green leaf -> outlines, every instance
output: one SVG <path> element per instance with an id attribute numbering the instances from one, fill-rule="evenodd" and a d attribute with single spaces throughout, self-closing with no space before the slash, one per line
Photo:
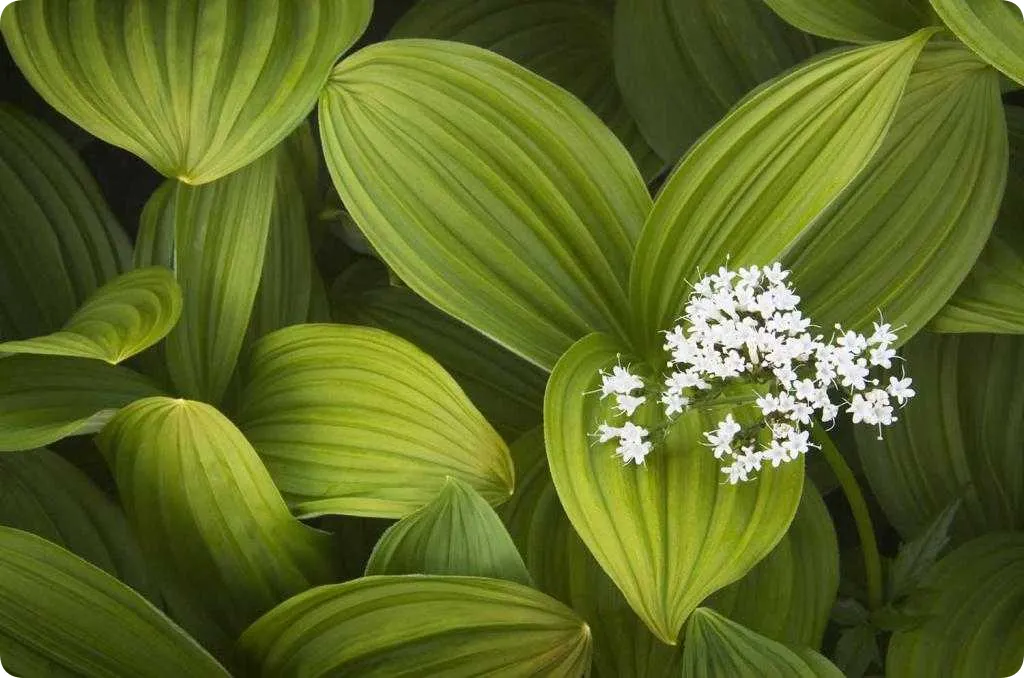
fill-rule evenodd
<path id="1" fill-rule="evenodd" d="M 608 337 L 594 334 L 578 342 L 560 360 L 550 379 L 545 400 L 545 437 L 549 466 L 558 495 L 576 531 L 637 613 L 661 640 L 673 645 L 686 618 L 708 595 L 742 577 L 775 546 L 785 533 L 799 504 L 804 475 L 802 463 L 764 471 L 756 482 L 733 486 L 723 484 L 720 466 L 702 442 L 702 434 L 725 414 L 721 407 L 686 413 L 669 427 L 642 466 L 623 465 L 608 446 L 592 442 L 589 436 L 604 421 L 615 420 L 610 406 L 594 394 L 599 372 L 616 364 L 621 349 Z M 657 409 L 641 408 L 633 420 L 653 431 L 662 426 Z M 750 407 L 733 411 L 737 418 L 751 417 Z M 635 370 L 651 369 L 632 361 Z"/>
<path id="2" fill-rule="evenodd" d="M 479 410 L 506 439 L 513 439 L 540 424 L 547 374 L 464 324 L 442 312 L 406 288 L 389 287 L 373 289 L 347 296 L 342 301 L 342 319 L 378 327 L 412 342 L 439 362 L 456 380 Z"/>
<path id="3" fill-rule="evenodd" d="M 941 512 L 913 539 L 901 545 L 899 551 L 888 572 L 888 595 L 890 599 L 897 599 L 909 593 L 937 560 L 950 541 L 950 529 L 960 507 L 960 502 L 956 501 Z"/>
<path id="4" fill-rule="evenodd" d="M 303 517 L 332 513 L 399 518 L 432 501 L 449 475 L 465 481 L 493 505 L 506 500 L 513 490 L 513 469 L 506 445 L 470 402 L 458 385 L 435 361 L 407 341 L 376 329 L 339 325 L 301 325 L 274 332 L 255 344 L 248 367 L 237 419 L 295 512 Z"/>
<path id="5" fill-rule="evenodd" d="M 931 0 L 932 7 L 954 34 L 986 61 L 1021 85 L 1024 85 L 1024 30 L 1024 18 L 1020 7 L 1005 0 Z"/>
<path id="6" fill-rule="evenodd" d="M 803 298 L 804 311 L 824 328 L 839 322 L 845 327 L 864 329 L 878 321 L 879 309 L 894 326 L 904 326 L 900 333 L 905 341 L 926 324 L 956 291 L 983 249 L 997 215 L 1005 182 L 1007 159 L 1006 129 L 997 73 L 957 43 L 935 41 L 923 51 L 913 71 L 889 133 L 869 165 L 787 250 L 783 261 L 793 273 L 793 284 Z"/>
<path id="7" fill-rule="evenodd" d="M 96 361 L 75 358 L 23 355 L 0 359 L 0 451 L 28 450 L 49 444 L 68 436 L 96 433 L 122 407 L 138 399 L 159 394 L 159 390 L 146 379 L 130 370 Z"/>
<path id="8" fill-rule="evenodd" d="M 815 47 L 809 38 L 780 21 L 760 0 L 723 0 L 713 3 L 682 3 L 659 0 L 621 0 L 615 5 L 614 44 L 616 75 L 626 101 L 645 137 L 662 157 L 674 161 L 749 91 L 812 55 Z"/>
<path id="9" fill-rule="evenodd" d="M 37 535 L 63 547 L 114 576 L 152 600 L 159 600 L 140 550 L 120 507 L 89 480 L 81 471 L 58 455 L 45 449 L 0 455 L 0 524 Z"/>
<path id="10" fill-rule="evenodd" d="M 221 400 L 233 373 L 243 344 L 260 281 L 267 240 L 273 213 L 276 181 L 278 174 L 275 154 L 269 154 L 248 167 L 225 178 L 204 186 L 192 187 L 173 180 L 166 183 L 151 197 L 143 213 L 135 260 L 141 265 L 160 264 L 173 268 L 184 297 L 183 311 L 179 323 L 167 338 L 164 348 L 168 370 L 176 388 L 183 396 L 216 404 Z"/>
<path id="11" fill-rule="evenodd" d="M 575 0 L 420 0 L 392 28 L 389 38 L 433 38 L 473 44 L 500 54 L 572 92 L 591 108 L 619 138 L 630 152 L 645 178 L 650 179 L 666 165 L 643 137 L 627 107 L 615 79 L 612 33 L 613 6 Z"/>
<path id="12" fill-rule="evenodd" d="M 376 250 L 407 285 L 433 304 L 547 370 L 576 339 L 595 329 L 627 334 L 628 305 L 625 291 L 631 251 L 651 203 L 644 182 L 625 149 L 600 120 L 575 97 L 503 57 L 473 46 L 432 40 L 399 40 L 373 45 L 344 60 L 336 69 L 320 101 L 320 124 L 327 164 L 342 199 Z"/>
<path id="13" fill-rule="evenodd" d="M 1008 676 L 1019 670 L 1024 660 L 1024 626 L 1021 615 L 1024 604 L 1024 533 L 1003 533 L 983 536 L 964 545 L 940 561 L 924 580 L 928 592 L 917 597 L 921 611 L 929 615 L 928 621 L 916 629 L 893 634 L 886 659 L 887 676 Z"/>
<path id="14" fill-rule="evenodd" d="M 98 287 L 130 266 L 130 244 L 105 203 L 98 187 L 77 155 L 60 137 L 41 123 L 8 106 L 0 106 L 0 338 L 18 339 L 46 334 L 57 330 Z"/>
<path id="15" fill-rule="evenodd" d="M 109 461 L 123 505 L 150 563 L 165 577 L 199 601 L 230 638 L 234 638 L 257 617 L 288 597 L 333 578 L 333 539 L 293 518 L 251 445 L 233 425 L 213 407 L 199 402 L 149 397 L 122 409 L 98 436 L 97 443 Z"/>
<path id="16" fill-rule="evenodd" d="M 899 421 L 885 430 L 882 441 L 871 430 L 857 430 L 857 445 L 865 475 L 886 516 L 906 539 L 922 532 L 940 512 L 958 499 L 964 500 L 953 525 L 954 544 L 987 532 L 1024 529 L 1024 424 L 1024 400 L 1019 396 L 1024 374 L 1024 337 L 988 335 L 934 335 L 921 333 L 904 348 L 906 372 L 913 377 L 916 396 L 899 414 Z"/>
<path id="17" fill-rule="evenodd" d="M 844 674 L 820 654 L 805 648 L 792 648 L 756 633 L 708 608 L 701 607 L 694 612 L 687 626 L 681 675 L 685 678 L 714 678 L 720 676 L 756 675 L 801 678 L 842 678 Z"/>
<path id="18" fill-rule="evenodd" d="M 171 272 L 163 267 L 150 267 L 131 271 L 112 280 L 99 289 L 74 313 L 61 330 L 52 334 L 20 341 L 0 342 L 0 354 L 29 354 L 87 358 L 117 364 L 155 344 L 170 332 L 180 316 L 182 303 L 181 292 Z"/>
<path id="19" fill-rule="evenodd" d="M 527 585 L 531 584 L 530 576 L 515 545 L 498 516 L 486 501 L 471 487 L 456 478 L 449 478 L 433 501 L 401 520 L 386 531 L 374 549 L 366 569 L 366 575 L 406 574 L 460 575 L 505 579 Z"/>
<path id="20" fill-rule="evenodd" d="M 843 630 L 837 642 L 834 656 L 836 664 L 847 678 L 863 678 L 870 668 L 874 665 L 882 666 L 882 660 L 879 650 L 878 631 L 867 623 Z"/>
<path id="21" fill-rule="evenodd" d="M 269 612 L 244 633 L 238 646 L 248 662 L 246 675 L 267 676 L 301 675 L 310 678 L 333 675 L 347 675 L 380 678 L 411 675 L 462 676 L 502 675 L 511 678 L 541 676 L 575 678 L 588 670 L 590 655 L 589 628 L 570 609 L 541 593 L 512 582 L 471 577 L 389 576 L 367 578 L 333 586 L 324 586 L 291 599 Z"/>
<path id="22" fill-rule="evenodd" d="M 0 651 L 5 667 L 19 675 L 130 676 L 159 678 L 171 675 L 185 675 L 196 678 L 219 677 L 228 678 L 229 674 L 189 636 L 138 594 L 106 573 L 56 545 L 34 535 L 6 527 L 0 527 Z"/>
<path id="23" fill-rule="evenodd" d="M 686 156 L 665 185 L 647 221 L 633 261 L 630 296 L 642 330 L 647 333 L 648 351 L 661 347 L 661 332 L 673 323 L 690 288 L 686 283 L 698 268 L 706 269 L 724 263 L 728 255 L 733 266 L 775 261 L 868 164 L 881 145 L 914 64 L 932 31 L 923 31 L 901 41 L 835 53 L 796 70 L 755 93 L 717 125 Z"/>
<path id="24" fill-rule="evenodd" d="M 834 525 L 823 500 L 812 483 L 805 481 L 801 502 L 788 531 L 775 548 L 742 579 L 717 593 L 704 604 L 755 632 L 782 643 L 816 648 L 820 648 L 839 585 L 839 550 Z"/>
<path id="25" fill-rule="evenodd" d="M 764 0 L 766 4 L 789 23 L 809 33 L 844 42 L 865 43 L 900 39 L 921 28 L 937 22 L 930 12 L 927 0 L 829 0 L 825 2 L 817 0 Z"/>
<path id="26" fill-rule="evenodd" d="M 336 59 L 359 38 L 369 20 L 373 0 L 322 0 L 297 4 L 275 0 L 157 0 L 143 4 L 126 0 L 34 0 L 13 5 L 3 14 L 3 34 L 16 63 L 36 91 L 56 109 L 99 138 L 136 154 L 166 176 L 193 184 L 206 183 L 232 173 L 259 158 L 281 141 L 310 113 Z"/>

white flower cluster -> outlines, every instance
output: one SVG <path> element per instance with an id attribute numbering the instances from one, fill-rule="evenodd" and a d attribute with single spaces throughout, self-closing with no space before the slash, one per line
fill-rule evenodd
<path id="1" fill-rule="evenodd" d="M 797 309 L 800 299 L 786 281 L 790 274 L 777 263 L 767 267 L 752 266 L 734 271 L 723 267 L 697 282 L 685 308 L 683 323 L 666 332 L 665 349 L 671 356 L 659 399 L 669 419 L 693 407 L 742 403 L 757 404 L 762 418 L 744 426 L 730 414 L 704 436 L 716 459 L 724 460 L 723 471 L 731 484 L 746 480 L 766 462 L 774 467 L 799 458 L 813 446 L 808 428 L 814 416 L 831 423 L 844 405 L 853 422 L 882 427 L 896 422 L 893 402 L 901 406 L 914 395 L 910 378 L 879 374 L 893 366 L 897 336 L 890 324 L 876 323 L 870 337 L 837 326 L 831 340 L 811 333 L 812 323 Z M 629 418 L 647 400 L 645 380 L 618 364 L 608 373 L 602 372 L 602 398 L 615 395 L 617 413 Z M 600 442 L 618 439 L 617 455 L 627 462 L 642 463 L 651 449 L 650 432 L 630 421 L 619 427 L 603 423 L 596 434 Z M 722 393 L 738 382 L 750 385 L 752 392 L 738 399 Z M 771 442 L 760 447 L 757 440 L 765 429 L 771 433 Z"/>

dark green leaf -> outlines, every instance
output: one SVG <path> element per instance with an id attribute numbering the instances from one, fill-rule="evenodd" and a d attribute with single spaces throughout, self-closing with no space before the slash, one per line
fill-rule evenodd
<path id="1" fill-rule="evenodd" d="M 862 678 L 873 665 L 881 666 L 882 661 L 878 645 L 877 630 L 866 623 L 843 631 L 838 639 L 835 654 L 835 663 L 847 678 Z"/>
<path id="2" fill-rule="evenodd" d="M 913 539 L 901 546 L 897 555 L 890 568 L 888 585 L 889 597 L 894 600 L 908 594 L 936 561 L 950 541 L 950 529 L 961 503 L 957 500 L 945 509 Z"/>
<path id="3" fill-rule="evenodd" d="M 920 28 L 936 22 L 930 11 L 927 0 L 764 0 L 766 4 L 792 25 L 813 34 L 841 41 L 863 43 L 900 39 Z"/>

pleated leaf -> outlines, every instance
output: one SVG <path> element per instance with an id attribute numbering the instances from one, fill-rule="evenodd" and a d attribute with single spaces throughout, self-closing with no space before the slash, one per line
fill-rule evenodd
<path id="1" fill-rule="evenodd" d="M 181 629 L 138 594 L 110 575 L 58 546 L 39 537 L 16 529 L 0 526 L 0 652 L 6 669 L 24 676 L 131 676 L 159 678 L 170 675 L 227 678 L 230 674 Z"/>
<path id="2" fill-rule="evenodd" d="M 239 647 L 247 662 L 247 675 L 264 676 L 300 675 L 310 678 L 333 675 L 347 675 L 377 678 L 416 675 L 463 677 L 498 674 L 512 678 L 542 676 L 574 678 L 586 672 L 590 659 L 589 627 L 564 605 L 534 590 L 512 582 L 474 577 L 384 576 L 360 579 L 340 585 L 320 587 L 285 602 L 260 619 L 242 635 Z"/>
<path id="3" fill-rule="evenodd" d="M 139 401 L 118 412 L 96 440 L 109 462 L 125 509 L 150 563 L 185 593 L 200 601 L 228 638 L 234 638 L 257 617 L 288 597 L 333 578 L 332 538 L 294 519 L 255 452 L 236 427 L 214 408 L 202 403 L 158 397 Z"/>
<path id="4" fill-rule="evenodd" d="M 602 3 L 576 0 L 420 0 L 392 28 L 390 38 L 433 38 L 473 44 L 505 56 L 573 93 L 597 113 L 629 150 L 645 178 L 651 179 L 665 164 L 643 137 L 627 107 L 615 79 L 612 32 L 613 7 Z"/>
<path id="5" fill-rule="evenodd" d="M 144 209 L 135 259 L 140 265 L 159 264 L 172 268 L 183 293 L 183 309 L 179 323 L 167 338 L 164 349 L 168 371 L 178 392 L 184 396 L 217 404 L 224 395 L 242 348 L 260 281 L 266 247 L 274 208 L 275 187 L 278 173 L 275 154 L 270 154 L 242 170 L 208 185 L 191 187 L 171 179 L 152 196 Z"/>
<path id="6" fill-rule="evenodd" d="M 607 337 L 595 334 L 582 339 L 560 360 L 550 379 L 545 400 L 545 439 L 550 470 L 559 497 L 577 533 L 644 622 L 664 642 L 675 645 L 679 631 L 688 616 L 708 595 L 740 578 L 772 550 L 785 533 L 799 504 L 804 475 L 802 463 L 763 471 L 757 481 L 735 486 L 724 484 L 720 463 L 707 450 L 701 434 L 726 414 L 721 408 L 686 413 L 668 428 L 664 440 L 658 440 L 643 466 L 625 465 L 614 454 L 613 444 L 597 445 L 589 435 L 604 421 L 616 421 L 610 405 L 594 393 L 599 384 L 598 372 L 615 365 L 622 348 Z M 634 418 L 641 427 L 660 427 L 657 410 L 644 408 Z M 733 412 L 742 421 L 752 415 L 749 408 Z M 621 359 L 649 372 L 626 354 Z"/>
<path id="7" fill-rule="evenodd" d="M 626 101 L 646 139 L 663 158 L 674 161 L 749 91 L 812 55 L 815 48 L 810 38 L 784 23 L 759 0 L 728 0 L 682 3 L 663 0 L 621 0 L 615 4 L 614 43 L 616 75 Z"/>
<path id="8" fill-rule="evenodd" d="M 1024 662 L 1024 575 L 1024 533 L 992 533 L 969 542 L 944 558 L 929 572 L 918 595 L 912 596 L 907 605 L 917 613 L 928 617 L 919 627 L 897 632 L 892 637 L 886 659 L 886 675 L 893 678 L 904 676 L 1014 676 Z"/>
<path id="9" fill-rule="evenodd" d="M 1007 167 L 1007 135 L 997 73 L 956 43 L 936 42 L 927 47 L 916 64 L 890 130 L 871 163 L 846 190 L 785 253 L 784 262 L 793 273 L 793 284 L 803 298 L 803 310 L 824 328 L 839 322 L 845 326 L 870 330 L 880 311 L 894 326 L 904 326 L 899 335 L 904 339 L 911 337 L 941 309 L 967 275 L 985 245 L 999 210 Z"/>
<path id="10" fill-rule="evenodd" d="M 930 11 L 927 0 L 831 0 L 824 2 L 813 0 L 763 0 L 766 4 L 790 24 L 812 34 L 845 42 L 866 43 L 900 39 L 921 28 L 936 22 Z"/>
<path id="11" fill-rule="evenodd" d="M 158 395 L 159 391 L 150 381 L 130 370 L 92 360 L 62 357 L 22 355 L 0 359 L 0 451 L 28 450 L 47 445 L 68 436 L 89 434 L 100 430 L 117 410 L 138 399 Z"/>
<path id="12" fill-rule="evenodd" d="M 705 604 L 752 631 L 786 644 L 816 648 L 820 648 L 839 585 L 839 550 L 834 526 L 824 502 L 812 483 L 805 482 L 801 502 L 788 531 L 779 544 L 740 581 L 718 592 Z"/>
<path id="13" fill-rule="evenodd" d="M 730 254 L 732 267 L 774 261 L 801 234 L 868 164 L 881 145 L 913 67 L 931 31 L 923 31 L 900 41 L 835 53 L 796 70 L 752 95 L 705 136 L 679 164 L 663 189 L 647 221 L 634 258 L 631 285 L 632 302 L 652 349 L 662 343 L 658 332 L 669 327 L 681 309 L 695 271 L 721 265 Z"/>
<path id="14" fill-rule="evenodd" d="M 181 314 L 181 291 L 170 270 L 160 267 L 149 267 L 131 271 L 112 280 L 99 289 L 74 313 L 60 331 L 51 334 L 19 341 L 0 342 L 0 355 L 21 354 L 47 355 L 86 358 L 117 364 L 155 344 L 170 332 Z"/>
<path id="15" fill-rule="evenodd" d="M 379 327 L 412 342 L 435 359 L 452 375 L 481 412 L 508 441 L 540 425 L 547 374 L 459 321 L 446 314 L 405 288 L 388 287 L 374 289 L 346 297 L 340 301 L 342 320 Z"/>
<path id="16" fill-rule="evenodd" d="M 433 501 L 398 522 L 387 530 L 376 545 L 366 569 L 366 575 L 387 575 L 417 574 L 477 576 L 508 580 L 531 586 L 530 576 L 515 545 L 494 509 L 471 487 L 458 479 L 450 478 Z"/>
<path id="17" fill-rule="evenodd" d="M 255 345 L 247 371 L 237 419 L 294 511 L 304 517 L 330 513 L 399 518 L 432 501 L 450 475 L 466 482 L 493 505 L 506 500 L 512 491 L 514 477 L 507 447 L 449 375 L 435 361 L 407 341 L 377 329 L 340 325 L 301 325 L 273 332 Z"/>
<path id="18" fill-rule="evenodd" d="M 1024 525 L 1024 398 L 1020 398 L 1020 385 L 1024 379 L 1024 337 L 988 335 L 934 335 L 922 333 L 906 346 L 903 353 L 908 372 L 914 380 L 915 398 L 898 414 L 899 422 L 886 429 L 880 442 L 872 431 L 858 431 L 857 443 L 864 472 L 887 517 L 906 539 L 916 536 L 938 513 L 957 500 L 963 501 L 953 525 L 954 542 L 993 531 L 1022 529 Z"/>
<path id="19" fill-rule="evenodd" d="M 408 286 L 435 305 L 547 370 L 576 339 L 596 328 L 626 335 L 627 300 L 625 290 L 631 251 L 651 201 L 643 180 L 623 146 L 592 112 L 576 98 L 507 59 L 474 46 L 431 40 L 399 40 L 373 45 L 344 60 L 334 72 L 320 102 L 320 124 L 327 163 L 336 186 L 356 222 L 385 261 Z"/>
<path id="20" fill-rule="evenodd" d="M 1024 14 L 1018 5 L 1004 0 L 931 0 L 932 7 L 954 34 L 986 61 L 1019 84 L 1024 84 Z"/>
<path id="21" fill-rule="evenodd" d="M 2 31 L 15 61 L 32 86 L 52 106 L 97 137 L 136 154 L 166 176 L 193 184 L 210 182 L 246 166 L 278 144 L 310 113 L 336 59 L 355 42 L 369 21 L 373 0 L 320 0 L 295 4 L 278 0 L 158 0 L 142 4 L 128 0 L 35 0 L 14 4 L 3 16 Z"/>
<path id="22" fill-rule="evenodd" d="M 81 471 L 47 448 L 0 455 L 0 525 L 32 533 L 62 547 L 121 580 L 153 601 L 158 599 L 140 549 L 121 509 L 114 501 L 94 485 Z"/>
<path id="23" fill-rule="evenodd" d="M 842 678 L 843 673 L 824 657 L 806 648 L 792 648 L 761 635 L 708 608 L 699 608 L 692 616 L 687 626 L 681 676 L 685 678 L 714 678 L 720 676 L 756 675 L 777 678 Z"/>
<path id="24" fill-rule="evenodd" d="M 11 340 L 42 335 L 58 330 L 82 303 L 104 283 L 130 266 L 130 244 L 108 208 L 95 182 L 80 159 L 66 142 L 40 122 L 8 106 L 0 106 L 0 338 Z"/>

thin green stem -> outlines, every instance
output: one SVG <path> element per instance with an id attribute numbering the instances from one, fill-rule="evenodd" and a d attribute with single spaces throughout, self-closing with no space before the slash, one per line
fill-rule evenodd
<path id="1" fill-rule="evenodd" d="M 868 601 L 870 610 L 875 610 L 881 607 L 883 602 L 881 561 L 872 522 L 864 496 L 852 470 L 829 436 L 818 423 L 814 425 L 814 438 L 821 447 L 822 453 L 832 469 L 849 503 L 856 525 L 864 556 L 866 570 Z"/>

